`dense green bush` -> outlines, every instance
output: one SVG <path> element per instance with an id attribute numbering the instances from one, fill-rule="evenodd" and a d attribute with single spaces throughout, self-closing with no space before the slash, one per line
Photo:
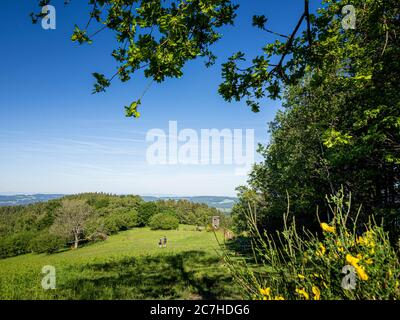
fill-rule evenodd
<path id="1" fill-rule="evenodd" d="M 134 227 L 139 226 L 139 221 L 138 216 L 136 211 L 132 210 L 133 211 L 125 212 L 113 213 L 107 216 L 104 220 L 104 231 L 108 234 L 114 234 L 120 231 L 126 230 Z"/>
<path id="2" fill-rule="evenodd" d="M 146 202 L 141 204 L 138 210 L 138 218 L 139 226 L 144 226 L 148 224 L 150 220 L 150 219 L 153 215 L 157 214 L 158 210 L 157 205 L 153 202 Z"/>
<path id="3" fill-rule="evenodd" d="M 210 207 L 203 203 L 194 203 L 187 200 L 161 200 L 156 202 L 158 210 L 158 212 L 173 211 L 179 220 L 180 224 L 183 224 L 199 226 L 206 226 L 212 222 L 212 216 L 220 216 L 220 226 L 224 228 L 230 228 L 230 221 L 224 213 L 215 208 Z"/>
<path id="4" fill-rule="evenodd" d="M 149 222 L 149 227 L 153 230 L 171 230 L 178 229 L 179 225 L 179 221 L 177 217 L 171 214 L 167 213 L 160 213 L 151 217 L 151 218 Z"/>
<path id="5" fill-rule="evenodd" d="M 29 245 L 31 240 L 34 238 L 35 234 L 33 231 L 23 231 L 25 232 L 20 232 L 6 238 L 3 238 L 0 242 L 0 258 L 10 257 L 26 253 L 30 251 Z"/>
<path id="6" fill-rule="evenodd" d="M 123 222 L 122 228 L 129 229 L 135 227 L 136 227 L 139 225 L 139 221 L 137 212 L 135 210 L 131 210 L 131 211 L 121 214 L 120 217 Z"/>
<path id="7" fill-rule="evenodd" d="M 32 252 L 41 253 L 46 253 L 50 254 L 54 253 L 58 251 L 66 245 L 66 240 L 59 237 L 53 234 L 47 232 L 43 232 L 33 239 L 31 241 L 29 247 Z"/>

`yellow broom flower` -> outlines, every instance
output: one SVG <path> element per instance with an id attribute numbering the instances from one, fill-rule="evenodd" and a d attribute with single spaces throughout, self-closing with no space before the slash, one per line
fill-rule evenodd
<path id="1" fill-rule="evenodd" d="M 356 243 L 360 245 L 364 245 L 366 242 L 362 236 L 360 236 L 356 238 Z"/>
<path id="2" fill-rule="evenodd" d="M 346 261 L 351 265 L 354 267 L 356 267 L 357 264 L 358 266 L 359 259 L 349 254 L 347 254 L 346 257 Z"/>
<path id="3" fill-rule="evenodd" d="M 316 255 L 319 256 L 323 256 L 325 254 L 326 250 L 325 246 L 321 243 L 320 242 L 319 248 L 316 252 Z"/>
<path id="4" fill-rule="evenodd" d="M 337 240 L 336 243 L 337 248 L 339 252 L 343 253 L 344 251 L 344 249 L 341 241 Z"/>
<path id="5" fill-rule="evenodd" d="M 335 228 L 331 226 L 329 226 L 329 224 L 323 222 L 323 223 L 320 224 L 321 227 L 323 231 L 325 231 L 329 233 L 335 233 Z"/>
<path id="6" fill-rule="evenodd" d="M 358 267 L 355 267 L 357 273 L 359 277 L 362 281 L 366 281 L 368 280 L 368 276 L 365 271 L 363 267 L 358 265 L 356 266 Z"/>
<path id="7" fill-rule="evenodd" d="M 312 288 L 313 295 L 314 293 L 314 298 L 312 299 L 316 300 L 320 300 L 320 291 L 318 287 L 314 286 Z"/>
<path id="8" fill-rule="evenodd" d="M 260 289 L 259 290 L 260 294 L 264 295 L 265 296 L 270 296 L 271 290 L 269 287 L 268 288 Z"/>
<path id="9" fill-rule="evenodd" d="M 307 300 L 309 300 L 309 296 L 307 292 L 303 289 L 296 289 L 296 292 L 300 295 L 301 295 Z"/>
<path id="10" fill-rule="evenodd" d="M 365 271 L 363 267 L 358 264 L 358 263 L 360 259 L 352 256 L 353 255 L 347 254 L 346 257 L 346 261 L 355 268 L 356 271 L 358 275 L 361 280 L 366 281 L 368 280 L 368 276 Z"/>

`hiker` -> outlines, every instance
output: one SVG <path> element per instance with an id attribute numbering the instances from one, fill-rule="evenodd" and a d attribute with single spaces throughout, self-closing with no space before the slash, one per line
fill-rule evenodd
<path id="1" fill-rule="evenodd" d="M 162 248 L 163 241 L 161 237 L 159 240 L 159 248 Z"/>
<path id="2" fill-rule="evenodd" d="M 163 245 L 166 249 L 167 245 L 167 238 L 168 237 L 164 236 L 163 241 Z"/>

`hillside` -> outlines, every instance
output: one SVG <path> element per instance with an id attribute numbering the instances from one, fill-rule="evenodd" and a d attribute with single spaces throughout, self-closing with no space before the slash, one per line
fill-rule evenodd
<path id="1" fill-rule="evenodd" d="M 166 197 L 144 196 L 140 197 L 145 201 L 172 200 L 186 200 L 195 203 L 205 204 L 211 207 L 213 207 L 225 212 L 230 212 L 233 205 L 237 202 L 237 198 L 233 197 L 211 196 L 204 196 L 182 197 L 176 196 Z M 36 194 L 28 195 L 20 194 L 18 195 L 0 195 L 0 206 L 7 206 L 24 205 L 47 201 L 64 197 L 64 195 L 60 194 Z"/>
<path id="2" fill-rule="evenodd" d="M 164 299 L 205 299 L 239 298 L 239 288 L 232 286 L 231 279 L 217 254 L 218 246 L 214 233 L 196 231 L 194 226 L 181 225 L 178 231 L 152 231 L 147 228 L 137 228 L 109 237 L 106 241 L 83 247 L 77 250 L 67 250 L 53 255 L 39 254 L 29 254 L 0 260 L 0 299 Z M 41 271 L 44 265 L 50 265 L 56 268 L 57 289 L 45 291 L 41 286 L 43 275 Z M 163 249 L 158 247 L 158 239 L 165 235 L 168 239 L 168 247 Z"/>
<path id="3" fill-rule="evenodd" d="M 26 205 L 41 202 L 45 202 L 50 200 L 62 198 L 65 195 L 59 194 L 33 194 L 31 195 L 19 194 L 17 195 L 0 195 L 0 206 L 5 206 Z"/>

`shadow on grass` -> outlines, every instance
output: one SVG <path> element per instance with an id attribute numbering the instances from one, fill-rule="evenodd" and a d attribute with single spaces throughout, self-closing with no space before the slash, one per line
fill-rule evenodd
<path id="1" fill-rule="evenodd" d="M 62 295 L 54 298 L 81 299 L 205 299 L 209 300 L 220 299 L 240 299 L 240 288 L 234 285 L 227 269 L 222 267 L 220 259 L 214 255 L 207 254 L 201 251 L 190 251 L 176 254 L 164 254 L 111 260 L 107 262 L 88 264 L 68 271 L 59 283 L 57 292 Z"/>

